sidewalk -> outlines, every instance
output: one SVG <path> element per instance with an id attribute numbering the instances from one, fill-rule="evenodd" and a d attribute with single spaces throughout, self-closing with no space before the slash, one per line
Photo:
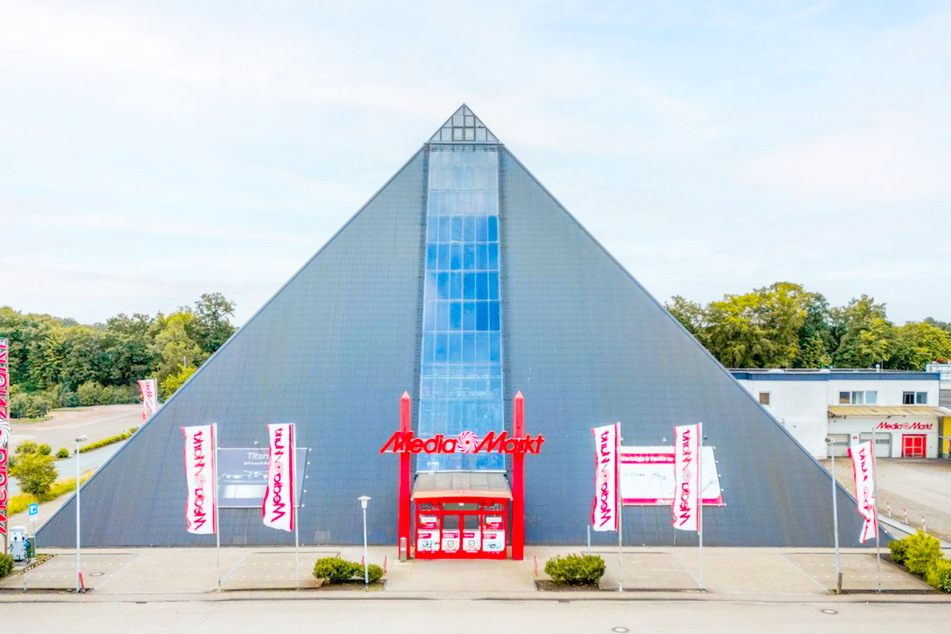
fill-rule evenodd
<path id="1" fill-rule="evenodd" d="M 678 600 L 738 600 L 784 602 L 827 600 L 838 601 L 892 601 L 901 593 L 903 601 L 950 602 L 951 596 L 933 593 L 927 585 L 883 559 L 881 563 L 882 593 L 878 593 L 874 551 L 858 549 L 843 550 L 841 561 L 846 595 L 836 597 L 829 592 L 835 585 L 835 558 L 832 549 L 738 548 L 704 548 L 704 592 L 698 592 L 698 551 L 694 548 L 626 548 L 623 555 L 623 592 L 618 592 L 618 552 L 596 549 L 608 566 L 599 591 L 537 591 L 535 579 L 545 580 L 544 562 L 554 555 L 580 551 L 570 547 L 527 547 L 525 561 L 438 560 L 398 562 L 393 548 L 371 547 L 369 562 L 387 566 L 386 585 L 365 593 L 361 586 L 321 588 L 311 573 L 316 558 L 335 555 L 360 562 L 363 548 L 347 547 L 301 548 L 298 578 L 293 548 L 222 548 L 221 553 L 222 591 L 217 593 L 216 550 L 203 548 L 183 549 L 160 548 L 88 549 L 81 553 L 87 595 L 75 595 L 75 553 L 69 550 L 48 551 L 55 557 L 21 575 L 13 575 L 0 582 L 0 603 L 28 601 L 211 601 L 241 599 L 489 599 L 522 600 L 639 600 L 644 598 Z"/>

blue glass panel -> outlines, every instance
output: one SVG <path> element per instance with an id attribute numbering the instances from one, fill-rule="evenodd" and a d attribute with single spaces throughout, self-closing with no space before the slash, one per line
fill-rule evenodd
<path id="1" fill-rule="evenodd" d="M 452 302 L 450 305 L 450 329 L 455 330 L 460 330 L 462 327 L 462 306 L 461 302 Z"/>
<path id="2" fill-rule="evenodd" d="M 463 220 L 461 216 L 456 216 L 452 218 L 451 225 L 451 240 L 460 242 L 463 241 Z"/>
<path id="3" fill-rule="evenodd" d="M 476 307 L 476 330 L 481 331 L 485 331 L 489 329 L 488 306 L 488 302 L 477 302 Z"/>
<path id="4" fill-rule="evenodd" d="M 476 328 L 476 302 L 468 301 L 463 303 L 463 330 L 470 331 L 474 331 Z"/>
<path id="5" fill-rule="evenodd" d="M 495 216 L 489 216 L 487 220 L 488 236 L 488 242 L 498 242 L 498 218 Z"/>
<path id="6" fill-rule="evenodd" d="M 476 242 L 485 242 L 488 240 L 487 231 L 487 227 L 488 217 L 482 216 L 477 218 L 476 231 Z"/>
<path id="7" fill-rule="evenodd" d="M 468 216 L 464 218 L 464 242 L 475 242 L 475 224 L 476 218 L 472 216 Z"/>
<path id="8" fill-rule="evenodd" d="M 500 331 L 500 303 L 496 301 L 488 302 L 489 312 L 489 331 Z"/>
<path id="9" fill-rule="evenodd" d="M 426 302 L 424 310 L 424 331 L 430 331 L 435 329 L 435 306 L 434 302 Z"/>
<path id="10" fill-rule="evenodd" d="M 445 216 L 439 217 L 439 242 L 444 243 L 449 243 L 451 235 L 451 231 L 450 218 Z"/>
<path id="11" fill-rule="evenodd" d="M 437 245 L 438 253 L 437 270 L 449 270 L 450 245 L 446 244 L 441 244 Z"/>
<path id="12" fill-rule="evenodd" d="M 499 277 L 497 272 L 491 272 L 488 274 L 489 294 L 489 298 L 495 300 L 499 299 Z"/>
<path id="13" fill-rule="evenodd" d="M 498 245 L 494 243 L 488 244 L 488 264 L 487 268 L 490 270 L 498 270 Z"/>
<path id="14" fill-rule="evenodd" d="M 476 359 L 476 337 L 474 332 L 466 332 L 464 335 L 463 348 L 464 346 L 463 359 L 463 363 L 473 363 Z"/>
<path id="15" fill-rule="evenodd" d="M 477 358 L 479 362 L 488 362 L 490 359 L 490 350 L 489 337 L 488 333 L 483 333 L 481 332 L 476 334 L 477 340 Z"/>
<path id="16" fill-rule="evenodd" d="M 432 363 L 434 352 L 434 333 L 426 333 L 423 337 L 422 360 L 423 363 Z"/>
<path id="17" fill-rule="evenodd" d="M 464 292 L 463 297 L 466 299 L 475 299 L 476 295 L 476 273 L 466 273 L 464 276 Z"/>
<path id="18" fill-rule="evenodd" d="M 438 331 L 444 331 L 449 329 L 449 303 L 445 301 L 436 302 L 436 320 L 435 329 Z"/>
<path id="19" fill-rule="evenodd" d="M 436 245 L 432 244 L 427 247 L 427 270 L 435 270 L 438 262 L 438 250 Z"/>
<path id="20" fill-rule="evenodd" d="M 451 251 L 450 268 L 453 270 L 458 270 L 462 268 L 462 245 L 457 243 L 451 244 Z"/>
<path id="21" fill-rule="evenodd" d="M 437 242 L 438 232 L 438 220 L 434 217 L 430 217 L 427 222 L 427 243 L 431 244 Z"/>
<path id="22" fill-rule="evenodd" d="M 444 333 L 435 333 L 435 352 L 434 361 L 437 363 L 446 363 L 447 347 L 447 335 Z"/>
<path id="23" fill-rule="evenodd" d="M 490 336 L 490 360 L 495 364 L 501 363 L 501 337 L 499 333 L 492 333 Z M 492 365 L 493 369 L 502 367 L 499 365 Z"/>
<path id="24" fill-rule="evenodd" d="M 476 299 L 482 299 L 480 300 L 488 299 L 488 274 L 484 272 L 476 273 Z"/>
<path id="25" fill-rule="evenodd" d="M 451 333 L 449 339 L 449 362 L 454 363 L 462 363 L 462 333 Z"/>
<path id="26" fill-rule="evenodd" d="M 437 279 L 437 295 L 432 299 L 444 299 L 449 297 L 449 281 L 450 273 L 439 273 Z"/>
<path id="27" fill-rule="evenodd" d="M 450 293 L 449 297 L 453 299 L 462 299 L 463 295 L 463 278 L 461 273 L 450 273 Z"/>
<path id="28" fill-rule="evenodd" d="M 487 248 L 487 244 L 478 244 L 476 248 L 477 253 L 476 262 L 476 269 L 484 271 L 488 268 Z"/>

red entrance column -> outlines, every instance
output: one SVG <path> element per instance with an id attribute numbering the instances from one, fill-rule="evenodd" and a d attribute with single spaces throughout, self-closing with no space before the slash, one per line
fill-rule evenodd
<path id="1" fill-rule="evenodd" d="M 513 498 L 512 527 L 512 560 L 524 560 L 524 453 L 515 453 L 513 457 L 512 476 L 512 494 Z M 519 390 L 514 399 L 514 411 L 513 434 L 514 438 L 523 438 L 525 434 L 524 413 L 524 397 Z"/>
<path id="2" fill-rule="evenodd" d="M 398 550 L 404 542 L 406 546 L 405 556 L 409 557 L 410 541 L 411 501 L 411 453 L 402 451 L 400 458 L 398 517 Z M 402 440 L 407 441 L 412 429 L 411 424 L 411 396 L 404 390 L 400 404 L 400 434 Z M 402 551 L 397 555 L 403 555 Z"/>

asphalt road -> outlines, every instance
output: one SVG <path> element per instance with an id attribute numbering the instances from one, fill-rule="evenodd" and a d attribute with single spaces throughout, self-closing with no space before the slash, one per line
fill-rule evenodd
<path id="1" fill-rule="evenodd" d="M 123 602 L 94 603 L 83 600 L 72 603 L 4 605 L 4 611 L 27 631 L 85 633 L 134 632 L 138 633 L 192 631 L 200 625 L 202 630 L 232 634 L 269 632 L 366 632 L 413 633 L 441 631 L 464 632 L 526 632 L 604 634 L 635 632 L 797 632 L 831 631 L 856 632 L 892 632 L 912 624 L 915 632 L 945 632 L 951 619 L 951 603 L 938 604 L 895 601 L 888 603 L 806 603 L 669 600 L 623 601 L 460 601 L 370 600 L 305 600 L 170 602 L 149 603 Z"/>
<path id="2" fill-rule="evenodd" d="M 86 444 L 116 435 L 130 428 L 141 425 L 142 405 L 121 405 L 98 406 L 57 410 L 53 411 L 49 420 L 38 423 L 19 423 L 13 421 L 12 428 L 11 445 L 14 451 L 19 444 L 27 440 L 49 444 L 54 452 L 63 447 L 72 451 L 76 446 L 75 438 L 82 435 L 89 436 Z"/>

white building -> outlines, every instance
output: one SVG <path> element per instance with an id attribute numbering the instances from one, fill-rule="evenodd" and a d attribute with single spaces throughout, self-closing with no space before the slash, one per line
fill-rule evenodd
<path id="1" fill-rule="evenodd" d="M 938 458 L 940 434 L 945 416 L 951 418 L 951 409 L 939 407 L 940 374 L 933 372 L 905 372 L 862 370 L 733 370 L 732 374 L 760 403 L 777 420 L 816 458 L 828 457 L 827 437 L 835 442 L 836 455 L 847 455 L 849 445 L 875 438 L 875 456 L 897 458 Z"/>

